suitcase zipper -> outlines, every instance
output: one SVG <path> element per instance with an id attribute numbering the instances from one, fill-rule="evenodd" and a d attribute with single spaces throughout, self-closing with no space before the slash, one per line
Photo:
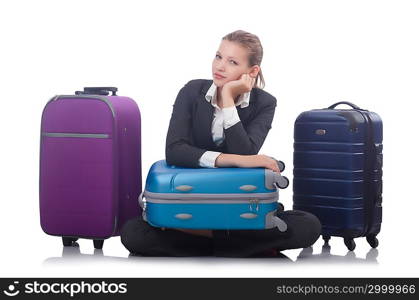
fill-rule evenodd
<path id="1" fill-rule="evenodd" d="M 206 203 L 204 202 L 213 203 L 246 203 L 253 204 L 256 208 L 259 203 L 267 203 L 278 200 L 278 192 L 264 193 L 256 193 L 252 195 L 240 194 L 192 194 L 158 193 L 148 192 L 146 189 L 144 192 L 144 196 L 149 202 L 153 202 L 158 203 L 165 202 L 178 203 L 176 202 L 187 203 Z"/>
<path id="2" fill-rule="evenodd" d="M 102 134 L 82 133 L 69 133 L 51 132 L 44 132 L 43 131 L 42 136 L 50 137 L 54 137 L 79 138 L 91 138 L 106 139 L 110 137 L 110 135 L 108 134 Z"/>

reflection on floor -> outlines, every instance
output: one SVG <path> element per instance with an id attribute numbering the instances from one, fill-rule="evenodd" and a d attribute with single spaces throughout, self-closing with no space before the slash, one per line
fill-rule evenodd
<path id="1" fill-rule="evenodd" d="M 295 264 L 309 263 L 310 264 L 331 264 L 342 263 L 346 264 L 363 263 L 367 263 L 378 264 L 377 258 L 379 253 L 378 249 L 371 248 L 364 258 L 356 257 L 355 252 L 349 251 L 344 255 L 337 255 L 331 254 L 331 247 L 327 244 L 323 244 L 321 253 L 317 254 L 313 254 L 313 247 L 302 249 L 295 261 L 280 252 L 277 256 L 257 256 L 249 258 L 233 258 L 211 257 L 150 257 L 131 255 L 127 257 L 105 256 L 102 250 L 95 249 L 93 254 L 81 254 L 79 246 L 76 242 L 72 247 L 63 247 L 62 253 L 62 257 L 55 257 L 47 258 L 44 262 L 45 265 L 63 264 L 100 261 L 102 262 L 111 261 L 127 262 L 131 263 L 136 262 L 164 262 L 173 261 L 171 262 L 188 261 L 207 262 L 212 264 L 218 261 L 224 263 L 228 262 L 233 263 L 237 261 L 243 262 L 244 260 L 250 263 L 255 262 L 273 262 Z"/>
<path id="2" fill-rule="evenodd" d="M 313 254 L 313 248 L 311 247 L 303 249 L 298 256 L 296 262 L 325 263 L 365 263 L 365 262 L 378 264 L 377 257 L 378 259 L 378 249 L 374 248 L 370 249 L 365 258 L 361 258 L 357 257 L 354 251 L 348 251 L 344 256 L 336 255 L 332 255 L 330 252 L 331 248 L 329 244 L 325 244 L 322 246 L 322 250 L 320 254 Z"/>

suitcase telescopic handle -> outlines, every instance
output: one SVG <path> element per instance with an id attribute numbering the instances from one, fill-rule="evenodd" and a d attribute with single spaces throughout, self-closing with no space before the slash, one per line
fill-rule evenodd
<path id="1" fill-rule="evenodd" d="M 345 104 L 350 106 L 354 109 L 362 110 L 361 109 L 361 108 L 354 104 L 350 102 L 344 101 L 340 101 L 342 102 L 338 102 L 328 107 L 327 109 L 333 109 L 337 106 L 341 104 Z"/>
<path id="2" fill-rule="evenodd" d="M 75 91 L 76 95 L 86 94 L 95 95 L 103 95 L 108 96 L 110 92 L 111 94 L 112 92 L 112 96 L 116 96 L 116 91 L 117 93 L 118 89 L 117 87 L 84 87 L 84 90 L 82 91 Z"/>

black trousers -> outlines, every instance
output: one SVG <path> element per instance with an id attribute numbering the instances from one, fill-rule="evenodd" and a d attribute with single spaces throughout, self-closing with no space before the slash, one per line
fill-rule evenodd
<path id="1" fill-rule="evenodd" d="M 292 249 L 305 248 L 311 246 L 319 238 L 321 231 L 321 224 L 317 217 L 312 214 L 306 212 L 293 210 L 289 211 L 278 212 L 277 215 L 287 223 L 288 228 L 285 232 L 281 232 L 276 228 L 261 230 L 213 230 L 213 238 L 201 236 L 191 234 L 168 228 L 164 231 L 150 225 L 141 218 L 137 218 L 130 220 L 123 226 L 121 234 L 121 243 L 133 254 L 145 256 L 175 256 L 179 257 L 190 256 L 209 256 L 232 257 L 249 257 L 268 250 L 274 249 L 280 251 L 288 249 Z"/>

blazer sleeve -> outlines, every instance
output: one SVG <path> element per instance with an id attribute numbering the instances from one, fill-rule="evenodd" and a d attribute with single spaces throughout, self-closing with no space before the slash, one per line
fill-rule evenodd
<path id="1" fill-rule="evenodd" d="M 271 127 L 277 103 L 277 99 L 270 95 L 261 102 L 261 107 L 257 109 L 255 117 L 244 127 L 241 121 L 224 131 L 227 152 L 230 153 L 245 155 L 254 155 L 258 153 Z"/>
<path id="2" fill-rule="evenodd" d="M 183 167 L 199 168 L 199 159 L 206 150 L 194 146 L 192 139 L 192 101 L 196 100 L 194 96 L 193 89 L 194 85 L 189 82 L 180 90 L 174 104 L 166 139 L 166 147 L 165 151 L 166 157 L 166 161 L 168 164 Z"/>

